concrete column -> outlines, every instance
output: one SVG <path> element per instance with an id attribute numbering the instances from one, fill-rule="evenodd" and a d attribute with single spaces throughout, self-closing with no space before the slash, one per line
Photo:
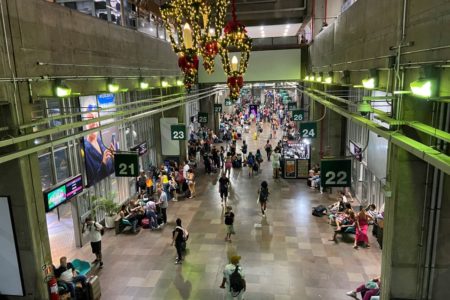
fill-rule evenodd
<path id="1" fill-rule="evenodd" d="M 392 191 L 392 197 L 385 199 L 385 212 L 384 233 L 382 257 L 382 299 L 416 299 L 417 288 L 421 284 L 418 280 L 418 269 L 421 263 L 418 259 L 424 250 L 421 244 L 421 230 L 422 214 L 424 209 L 425 197 L 426 171 L 427 167 L 426 163 L 409 153 L 392 144 L 389 153 L 389 184 Z"/>

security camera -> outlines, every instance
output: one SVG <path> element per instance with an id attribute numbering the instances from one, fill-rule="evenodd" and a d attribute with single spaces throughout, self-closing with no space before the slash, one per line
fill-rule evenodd
<path id="1" fill-rule="evenodd" d="M 359 113 L 363 116 L 366 116 L 372 112 L 373 112 L 373 108 L 370 103 L 366 100 L 365 100 L 358 104 L 357 109 Z"/>

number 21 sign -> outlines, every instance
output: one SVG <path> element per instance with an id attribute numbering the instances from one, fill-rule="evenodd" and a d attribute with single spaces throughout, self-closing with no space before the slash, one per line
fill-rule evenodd
<path id="1" fill-rule="evenodd" d="M 321 167 L 320 171 L 321 187 L 351 187 L 351 160 L 347 159 L 342 160 L 321 160 Z"/>

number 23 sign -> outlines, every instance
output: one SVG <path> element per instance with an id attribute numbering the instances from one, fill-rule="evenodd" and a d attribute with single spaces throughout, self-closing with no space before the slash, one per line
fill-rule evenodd
<path id="1" fill-rule="evenodd" d="M 320 171 L 321 187 L 351 187 L 351 160 L 347 159 L 342 160 L 321 160 L 321 167 Z"/>

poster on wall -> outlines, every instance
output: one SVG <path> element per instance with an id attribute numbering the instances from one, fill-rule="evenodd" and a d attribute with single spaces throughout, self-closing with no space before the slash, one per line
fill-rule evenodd
<path id="1" fill-rule="evenodd" d="M 21 271 L 16 239 L 14 231 L 14 221 L 12 217 L 10 203 L 10 199 L 5 196 L 0 196 L 0 264 L 2 269 L 0 273 L 0 295 L 17 296 L 24 296 L 23 280 Z"/>
<path id="2" fill-rule="evenodd" d="M 114 152 L 118 150 L 117 133 L 117 126 L 100 131 L 95 131 L 90 133 L 84 137 L 83 142 L 82 157 L 84 158 L 85 162 L 87 181 L 87 186 L 91 186 L 108 176 L 114 173 Z M 114 101 L 114 94 L 106 94 L 104 95 L 79 97 L 80 101 L 80 106 L 83 120 L 87 120 L 113 113 L 107 108 L 113 105 Z M 99 122 L 95 122 L 88 124 L 83 127 L 84 130 L 90 130 L 109 123 L 114 120 L 106 120 Z M 106 109 L 99 114 L 97 110 L 100 107 Z M 100 100 L 98 104 L 97 98 Z"/>

